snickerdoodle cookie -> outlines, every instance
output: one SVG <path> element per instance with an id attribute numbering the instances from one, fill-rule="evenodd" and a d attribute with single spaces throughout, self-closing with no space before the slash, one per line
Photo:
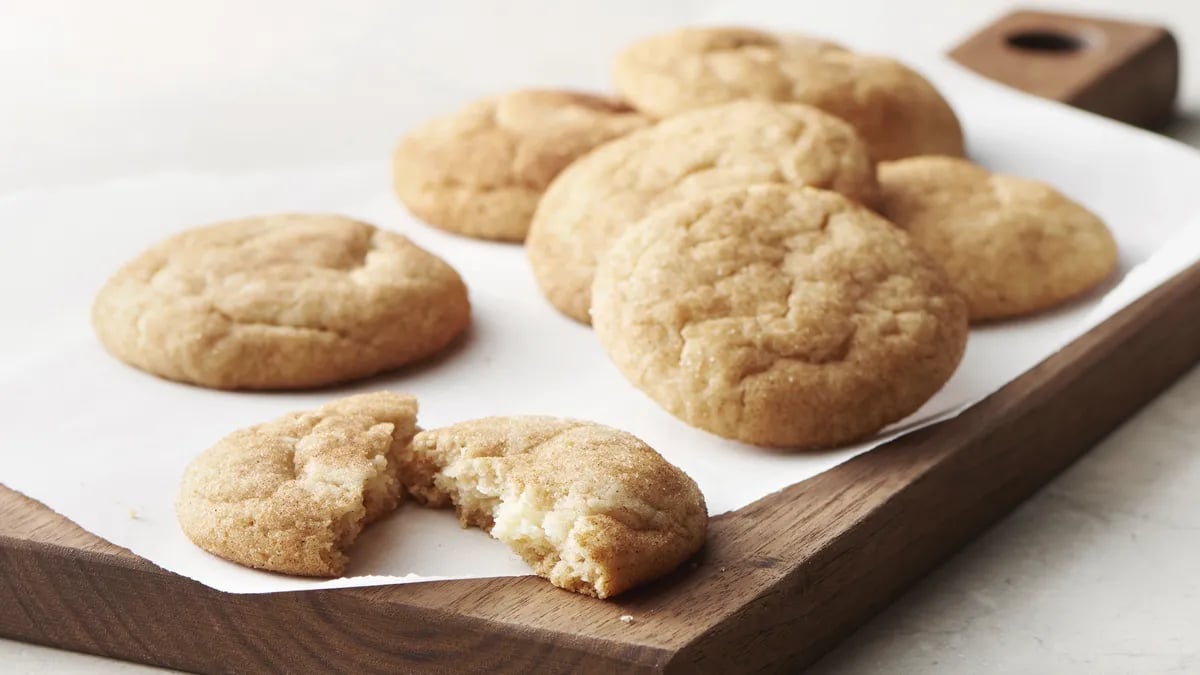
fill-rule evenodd
<path id="1" fill-rule="evenodd" d="M 1117 265 L 1117 247 L 1111 234 L 1099 217 L 1047 185 L 1034 181 L 993 173 L 964 160 L 945 157 L 919 157 L 882 164 L 878 170 L 884 196 L 882 208 L 887 217 L 910 233 L 911 237 L 944 266 L 950 278 L 967 299 L 972 321 L 1023 315 L 1055 306 L 1092 288 L 1108 277 Z"/>
<path id="2" fill-rule="evenodd" d="M 416 216 L 439 228 L 465 235 L 488 239 L 523 241 L 542 191 L 564 167 L 596 146 L 649 124 L 649 119 L 614 99 L 571 91 L 523 90 L 473 102 L 455 113 L 429 121 L 403 137 L 394 153 L 394 187 L 400 199 Z"/>
<path id="3" fill-rule="evenodd" d="M 616 89 L 638 109 L 655 116 L 665 116 L 734 99 L 746 98 L 807 103 L 841 117 L 856 128 L 877 161 L 923 154 L 963 155 L 964 143 L 961 127 L 951 107 L 924 77 L 895 60 L 852 52 L 830 43 L 800 36 L 740 28 L 686 28 L 645 38 L 624 50 L 615 61 L 614 78 Z"/>
<path id="4" fill-rule="evenodd" d="M 937 266 L 904 232 L 871 211 L 833 192 L 802 187 L 770 185 L 733 189 L 680 202 L 654 212 L 615 242 L 597 270 L 592 311 L 596 333 L 618 370 L 667 410 L 690 424 L 722 436 L 760 445 L 794 448 L 835 446 L 860 440 L 917 410 L 953 373 L 963 353 L 968 333 L 966 306 Z"/>
<path id="5" fill-rule="evenodd" d="M 402 480 L 416 500 L 435 507 L 455 506 L 463 526 L 476 525 L 508 545 L 542 576 L 558 587 L 605 599 L 670 572 L 702 546 L 707 524 L 706 503 L 693 480 L 631 434 L 593 423 L 546 417 L 498 417 L 470 421 L 419 433 L 402 457 Z"/>
<path id="6" fill-rule="evenodd" d="M 198 546 L 215 555 L 246 566 L 290 574 L 312 576 L 341 576 L 348 560 L 345 552 L 365 526 L 394 510 L 402 496 L 398 455 L 416 433 L 417 404 L 415 398 L 382 391 L 339 399 L 310 412 L 295 413 L 230 434 L 193 460 L 185 471 L 176 506 L 178 520 L 185 534 Z"/>
<path id="7" fill-rule="evenodd" d="M 93 306 L 92 323 L 103 345 L 120 360 L 162 377 L 220 389 L 281 389 L 320 386 L 370 375 L 431 355 L 446 346 L 469 325 L 469 306 L 466 288 L 453 268 L 403 237 L 348 218 L 331 215 L 271 215 L 229 221 L 180 233 L 154 246 L 120 269 L 100 291 Z"/>
<path id="8" fill-rule="evenodd" d="M 552 183 L 539 205 L 526 243 L 529 259 L 542 292 L 557 309 L 579 321 L 587 323 L 592 279 L 597 261 L 618 235 L 657 206 L 724 187 L 764 183 L 803 184 L 834 190 L 870 205 L 878 198 L 875 169 L 861 140 L 847 123 L 809 106 L 746 100 L 685 113 L 606 144 L 571 165 Z"/>

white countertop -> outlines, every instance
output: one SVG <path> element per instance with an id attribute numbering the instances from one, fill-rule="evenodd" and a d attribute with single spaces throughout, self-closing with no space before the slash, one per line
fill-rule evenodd
<path id="1" fill-rule="evenodd" d="M 669 26 L 713 3 L 695 0 L 639 8 L 638 0 L 568 3 L 551 0 L 443 0 L 414 9 L 411 3 L 368 0 L 341 3 L 282 0 L 159 3 L 148 0 L 8 0 L 0 6 L 0 90 L 6 94 L 0 117 L 0 191 L 78 183 L 168 169 L 225 169 L 362 159 L 386 153 L 405 114 L 402 90 L 412 86 L 413 73 L 398 65 L 436 58 L 444 71 L 495 73 L 496 88 L 527 82 L 520 74 L 532 68 L 545 75 L 536 82 L 602 86 L 618 32 L 595 27 L 619 25 L 630 36 Z M 1027 503 L 940 568 L 819 663 L 816 673 L 1119 673 L 1200 672 L 1200 423 L 1200 369 L 1194 371 Z M 842 0 L 807 3 L 814 30 L 887 50 L 915 40 L 931 49 L 947 48 L 1013 4 L 1004 0 Z M 1200 3 L 1195 0 L 1057 0 L 1057 9 L 1145 19 L 1170 25 L 1185 50 L 1181 116 L 1168 133 L 1200 148 Z M 135 673 L 156 669 L 0 640 L 0 671 L 7 673 Z M 327 133 L 331 119 L 350 121 L 337 134 Z M 539 49 L 527 49 L 529 35 L 537 35 Z"/>

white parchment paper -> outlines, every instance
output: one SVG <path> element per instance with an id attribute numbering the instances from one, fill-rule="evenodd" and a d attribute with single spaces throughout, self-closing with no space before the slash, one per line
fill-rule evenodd
<path id="1" fill-rule="evenodd" d="M 182 469 L 191 458 L 232 430 L 355 391 L 386 388 L 418 395 L 425 428 L 486 415 L 545 414 L 584 418 L 623 428 L 643 438 L 698 481 L 713 514 L 733 510 L 832 467 L 897 435 L 955 415 L 1020 374 L 1200 257 L 1200 158 L 1186 147 L 1147 133 L 1013 92 L 936 59 L 916 62 L 950 98 L 965 123 L 972 158 L 992 168 L 1046 180 L 1102 215 L 1115 231 L 1121 250 L 1121 271 L 1108 286 L 1057 312 L 974 330 L 963 363 L 948 385 L 918 413 L 869 443 L 834 451 L 786 456 L 722 440 L 677 421 L 621 378 L 588 329 L 558 315 L 538 293 L 520 247 L 459 238 L 428 228 L 405 213 L 390 194 L 387 162 L 226 175 L 169 174 L 127 179 L 91 186 L 20 193 L 0 198 L 0 292 L 8 330 L 26 333 L 28 348 L 0 355 L 3 422 L 0 426 L 0 482 L 46 504 L 88 530 L 173 571 L 228 592 L 265 592 L 527 574 L 525 565 L 480 531 L 459 529 L 451 515 L 407 506 L 367 531 L 354 549 L 348 577 L 326 581 L 286 577 L 228 564 L 193 547 L 177 528 L 172 505 Z M 464 344 L 434 362 L 337 390 L 292 394 L 223 393 L 166 382 L 124 366 L 105 354 L 92 336 L 87 314 L 95 292 L 113 270 L 149 245 L 181 228 L 258 212 L 310 210 L 346 213 L 406 234 L 455 265 L 471 288 L 474 323 Z M 445 112 L 444 99 L 414 103 L 414 116 Z"/>

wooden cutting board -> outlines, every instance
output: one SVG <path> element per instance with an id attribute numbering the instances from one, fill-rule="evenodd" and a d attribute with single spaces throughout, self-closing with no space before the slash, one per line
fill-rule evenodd
<path id="1" fill-rule="evenodd" d="M 167 572 L 90 534 L 36 502 L 0 487 L 0 636 L 152 664 L 204 672 L 674 672 L 793 671 L 818 657 L 920 577 L 1054 476 L 1200 359 L 1200 264 L 1182 273 L 963 415 L 910 435 L 733 513 L 713 518 L 707 549 L 693 566 L 671 578 L 608 603 L 566 593 L 536 578 L 478 580 L 264 595 L 228 595 Z M 962 63 L 1010 84 L 1140 125 L 1164 120 L 1174 99 L 1178 56 L 1168 33 L 1154 27 L 1024 12 L 999 21 L 951 52 Z"/>

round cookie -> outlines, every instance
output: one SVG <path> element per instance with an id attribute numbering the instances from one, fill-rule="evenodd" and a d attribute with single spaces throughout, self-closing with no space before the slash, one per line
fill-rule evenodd
<path id="1" fill-rule="evenodd" d="M 463 526 L 478 526 L 509 546 L 542 576 L 558 587 L 605 599 L 670 572 L 702 547 L 707 524 L 706 504 L 694 481 L 633 435 L 593 423 L 546 417 L 496 417 L 470 421 L 419 433 L 402 457 L 402 477 L 409 492 L 420 502 L 436 507 L 455 506 Z"/>
<path id="2" fill-rule="evenodd" d="M 725 187 L 763 183 L 805 184 L 838 191 L 870 205 L 878 199 L 875 169 L 862 142 L 845 122 L 809 106 L 745 100 L 685 113 L 604 145 L 570 166 L 551 184 L 538 207 L 526 244 L 529 259 L 541 290 L 554 306 L 576 320 L 588 323 L 592 277 L 598 259 L 619 234 L 657 206 Z"/>
<path id="3" fill-rule="evenodd" d="M 831 43 L 796 35 L 776 34 L 747 28 L 686 28 L 645 38 L 623 50 L 614 64 L 615 88 L 638 109 L 658 117 L 741 98 L 800 102 L 812 105 L 847 120 L 862 136 L 876 161 L 926 154 L 964 155 L 964 142 L 960 123 L 948 103 L 925 78 L 895 60 L 851 52 Z"/>
<path id="4" fill-rule="evenodd" d="M 664 408 L 686 422 L 720 436 L 760 445 L 801 449 L 836 446 L 861 440 L 915 411 L 938 390 L 958 367 L 968 334 L 966 306 L 935 263 L 899 229 L 867 209 L 835 193 L 803 187 L 770 185 L 728 190 L 670 205 L 650 215 L 615 242 L 597 270 L 592 313 L 597 337 L 621 372 Z"/>
<path id="5" fill-rule="evenodd" d="M 399 476 L 398 454 L 415 435 L 417 406 L 415 398 L 382 391 L 339 399 L 313 411 L 288 414 L 272 421 L 232 433 L 194 459 L 185 470 L 176 506 L 177 518 L 185 534 L 201 548 L 220 557 L 250 567 L 303 576 L 340 576 L 348 560 L 345 552 L 365 526 L 394 510 L 403 494 Z"/>
<path id="6" fill-rule="evenodd" d="M 972 321 L 1018 316 L 1050 308 L 1083 293 L 1106 279 L 1117 266 L 1117 248 L 1113 237 L 1100 218 L 1047 185 L 1034 181 L 993 173 L 964 160 L 946 157 L 918 157 L 882 164 L 878 170 L 884 196 L 882 210 L 889 219 L 909 232 L 913 239 L 942 264 L 950 278 L 967 300 Z"/>
<path id="7" fill-rule="evenodd" d="M 320 386 L 367 376 L 429 356 L 449 344 L 470 322 L 466 287 L 451 266 L 401 236 L 341 216 L 292 214 L 245 218 L 186 231 L 159 243 L 120 269 L 99 292 L 92 310 L 93 327 L 106 350 L 129 364 L 165 378 L 221 389 L 284 389 Z"/>
<path id="8" fill-rule="evenodd" d="M 473 237 L 519 242 L 524 239 L 541 193 L 564 167 L 594 147 L 647 125 L 650 120 L 626 105 L 610 98 L 568 91 L 523 90 L 474 102 L 453 114 L 433 119 L 404 136 L 394 153 L 394 187 L 401 201 L 418 217 L 439 228 Z"/>

